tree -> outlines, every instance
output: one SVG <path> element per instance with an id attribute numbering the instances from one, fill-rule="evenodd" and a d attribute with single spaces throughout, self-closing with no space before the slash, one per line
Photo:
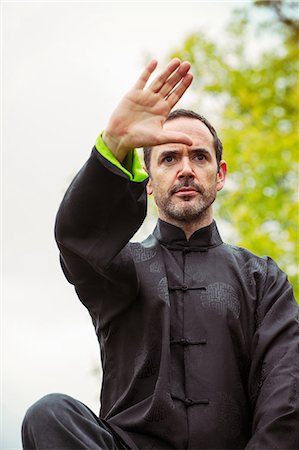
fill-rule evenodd
<path id="1" fill-rule="evenodd" d="M 266 22 L 260 23 L 249 20 L 252 12 L 245 9 L 236 11 L 221 43 L 216 43 L 199 33 L 189 35 L 182 46 L 171 54 L 192 62 L 195 81 L 191 87 L 199 113 L 208 101 L 219 114 L 217 127 L 224 146 L 225 159 L 229 162 L 230 175 L 227 189 L 220 194 L 216 215 L 230 225 L 234 243 L 246 247 L 255 253 L 271 255 L 288 274 L 298 294 L 298 260 L 299 256 L 298 239 L 298 115 L 299 97 L 298 74 L 298 21 L 292 14 L 292 8 L 284 8 L 284 2 L 262 1 L 257 3 L 259 7 L 266 6 L 269 10 L 274 9 L 276 15 Z M 258 52 L 252 52 L 252 36 L 258 36 L 260 47 Z M 215 116 L 211 121 L 215 123 Z"/>

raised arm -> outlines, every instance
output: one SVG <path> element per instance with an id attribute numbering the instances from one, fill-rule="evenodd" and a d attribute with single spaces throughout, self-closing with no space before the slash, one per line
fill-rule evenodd
<path id="1" fill-rule="evenodd" d="M 75 178 L 65 195 L 57 215 L 56 228 L 56 238 L 71 279 L 80 278 L 84 272 L 81 262 L 85 261 L 97 271 L 106 268 L 134 234 L 143 222 L 146 212 L 146 176 L 133 182 L 124 174 L 122 165 L 115 166 L 95 147 L 88 161 Z M 174 58 L 167 66 L 152 82 L 147 88 L 146 84 L 157 66 L 157 62 L 153 60 L 146 67 L 133 87 L 123 98 L 113 113 L 103 136 L 106 145 L 119 162 L 122 162 L 130 150 L 137 147 L 169 142 L 184 142 L 191 145 L 191 139 L 182 133 L 166 132 L 162 127 L 169 112 L 182 96 L 192 81 L 192 76 L 189 72 L 190 63 Z M 76 265 L 72 256 L 76 254 Z"/>
<path id="2" fill-rule="evenodd" d="M 193 77 L 189 70 L 191 66 L 189 62 L 182 62 L 177 58 L 171 60 L 165 69 L 152 82 L 147 88 L 146 85 L 151 75 L 155 70 L 157 66 L 157 61 L 153 60 L 147 65 L 139 78 L 133 87 L 122 99 L 113 113 L 103 134 L 103 139 L 107 146 L 121 163 L 131 149 L 146 146 L 151 146 L 173 142 L 178 142 L 191 145 L 193 141 L 186 135 L 179 132 L 172 132 L 164 130 L 163 126 L 167 116 L 172 109 L 183 95 L 192 82 Z"/>
<path id="3" fill-rule="evenodd" d="M 157 61 L 151 61 L 146 67 L 134 86 L 123 98 L 113 113 L 103 135 L 104 141 L 100 137 L 101 146 L 95 146 L 89 159 L 74 179 L 66 193 L 58 211 L 55 230 L 56 239 L 60 250 L 62 267 L 68 280 L 76 286 L 77 292 L 82 301 L 89 309 L 99 312 L 103 305 L 103 300 L 95 302 L 95 296 L 90 295 L 91 291 L 97 287 L 98 292 L 104 292 L 103 283 L 112 283 L 109 287 L 110 293 L 113 285 L 127 299 L 132 298 L 138 284 L 134 274 L 134 268 L 126 245 L 142 223 L 146 214 L 146 189 L 147 177 L 145 172 L 139 177 L 128 177 L 129 170 L 124 166 L 128 160 L 132 163 L 132 169 L 140 166 L 135 158 L 135 153 L 131 152 L 131 158 L 121 164 L 130 150 L 141 146 L 154 145 L 165 142 L 177 142 L 192 143 L 189 137 L 181 133 L 167 132 L 162 127 L 169 112 L 182 96 L 192 81 L 192 75 L 188 73 L 191 63 L 181 61 L 176 58 L 169 63 L 164 71 L 146 88 L 147 82 L 157 66 Z M 111 152 L 116 159 L 111 160 Z"/>

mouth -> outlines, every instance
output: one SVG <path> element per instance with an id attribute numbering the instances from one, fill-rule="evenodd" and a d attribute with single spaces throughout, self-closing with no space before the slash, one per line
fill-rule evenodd
<path id="1" fill-rule="evenodd" d="M 192 197 L 197 195 L 199 191 L 193 188 L 189 187 L 184 187 L 177 190 L 176 189 L 174 193 L 176 196 L 183 197 Z"/>
<path id="2" fill-rule="evenodd" d="M 181 180 L 183 181 L 178 182 L 171 190 L 170 194 L 179 197 L 183 197 L 191 199 L 191 198 L 203 193 L 201 188 L 198 184 L 193 181 L 195 180 Z"/>

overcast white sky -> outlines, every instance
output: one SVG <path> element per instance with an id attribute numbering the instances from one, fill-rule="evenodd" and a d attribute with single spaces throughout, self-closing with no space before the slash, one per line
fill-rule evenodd
<path id="1" fill-rule="evenodd" d="M 99 378 L 92 373 L 99 360 L 97 343 L 89 315 L 76 297 L 74 290 L 65 280 L 60 269 L 53 233 L 55 214 L 67 185 L 88 157 L 98 133 L 103 129 L 114 106 L 120 97 L 131 85 L 139 74 L 146 57 L 155 56 L 162 64 L 168 54 L 192 31 L 201 31 L 221 39 L 222 30 L 233 8 L 249 2 L 141 2 L 2 2 L 2 132 L 3 222 L 2 357 L 2 412 L 1 450 L 21 449 L 20 426 L 25 410 L 42 395 L 51 392 L 64 392 L 81 400 L 98 412 Z"/>

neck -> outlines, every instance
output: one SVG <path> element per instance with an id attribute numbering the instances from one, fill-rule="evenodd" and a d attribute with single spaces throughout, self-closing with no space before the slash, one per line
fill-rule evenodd
<path id="1" fill-rule="evenodd" d="M 212 208 L 208 208 L 208 209 L 201 213 L 201 215 L 195 219 L 191 221 L 178 220 L 168 215 L 161 211 L 159 211 L 159 215 L 160 219 L 166 222 L 176 226 L 180 228 L 184 231 L 187 241 L 194 232 L 201 228 L 203 228 L 211 224 L 213 220 Z"/>

